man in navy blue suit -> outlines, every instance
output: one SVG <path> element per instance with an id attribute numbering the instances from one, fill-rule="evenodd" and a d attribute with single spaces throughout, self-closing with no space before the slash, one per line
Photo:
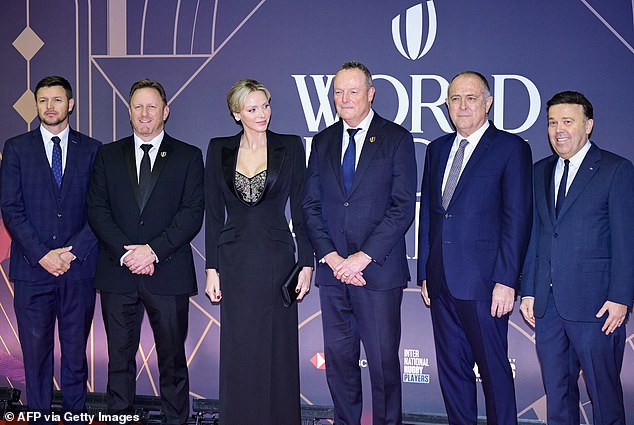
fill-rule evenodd
<path id="1" fill-rule="evenodd" d="M 472 70 L 456 75 L 450 83 L 446 102 L 456 133 L 445 135 L 430 143 L 427 148 L 421 195 L 419 238 L 418 280 L 425 304 L 431 307 L 431 312 L 440 384 L 450 424 L 475 424 L 477 419 L 476 378 L 473 369 L 477 363 L 484 393 L 488 424 L 508 425 L 517 423 L 514 384 L 507 353 L 508 316 L 513 307 L 521 269 L 530 234 L 532 197 L 531 184 L 532 159 L 529 145 L 519 137 L 497 129 L 486 119 L 493 100 L 486 77 Z"/>
<path id="2" fill-rule="evenodd" d="M 593 107 L 582 93 L 567 91 L 556 94 L 547 102 L 548 120 L 548 134 L 554 154 L 536 163 L 534 169 L 534 185 L 535 203 L 533 231 L 524 269 L 521 310 L 524 317 L 536 330 L 536 347 L 541 366 L 547 401 L 548 425 L 576 425 L 580 423 L 578 378 L 582 368 L 593 411 L 593 423 L 600 425 L 625 425 L 625 417 L 620 377 L 625 345 L 625 323 L 634 294 L 634 166 L 627 159 L 601 149 L 588 140 L 593 128 Z"/>
<path id="3" fill-rule="evenodd" d="M 0 193 L 3 220 L 12 238 L 10 265 L 10 275 L 15 287 L 14 302 L 25 367 L 27 403 L 31 411 L 50 412 L 53 384 L 53 359 L 55 324 L 57 319 L 61 352 L 61 386 L 64 411 L 80 412 L 85 410 L 87 372 L 86 345 L 94 310 L 95 296 L 93 285 L 98 253 L 97 241 L 87 222 L 86 198 L 93 161 L 100 143 L 70 128 L 68 118 L 75 106 L 71 86 L 67 80 L 57 75 L 43 78 L 36 86 L 35 93 L 38 114 L 41 124 L 37 129 L 10 139 L 5 143 L 2 163 Z"/>
<path id="4" fill-rule="evenodd" d="M 341 67 L 334 78 L 334 102 L 341 120 L 314 136 L 308 169 L 303 207 L 306 225 L 317 259 L 316 282 L 319 287 L 324 338 L 327 379 L 335 410 L 335 424 L 360 424 L 362 410 L 361 375 L 359 365 L 361 340 L 365 348 L 372 386 L 373 424 L 402 424 L 400 365 L 398 353 L 400 338 L 400 313 L 403 289 L 410 278 L 405 249 L 405 234 L 413 219 L 415 208 L 416 182 L 416 165 L 413 138 L 406 129 L 379 116 L 371 107 L 375 92 L 370 71 L 360 62 L 348 62 Z"/>

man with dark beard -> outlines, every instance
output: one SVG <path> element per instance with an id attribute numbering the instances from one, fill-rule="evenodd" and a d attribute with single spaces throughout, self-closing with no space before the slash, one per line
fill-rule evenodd
<path id="1" fill-rule="evenodd" d="M 55 323 L 57 318 L 61 353 L 61 387 L 63 394 L 62 410 L 72 412 L 85 412 L 87 371 L 86 344 L 94 311 L 95 293 L 93 286 L 98 250 L 97 241 L 87 222 L 86 198 L 93 161 L 100 143 L 93 139 L 70 128 L 69 117 L 75 107 L 71 86 L 67 80 L 58 76 L 48 76 L 36 85 L 35 98 L 41 126 L 36 129 L 8 140 L 4 147 L 0 178 L 0 202 L 4 223 L 12 238 L 9 274 L 14 283 L 15 293 L 14 302 L 25 367 L 27 403 L 31 411 L 50 413 L 53 383 L 53 360 Z"/>

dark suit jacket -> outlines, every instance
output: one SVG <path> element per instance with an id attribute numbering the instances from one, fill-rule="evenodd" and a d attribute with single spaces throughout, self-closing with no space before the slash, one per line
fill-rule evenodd
<path id="1" fill-rule="evenodd" d="M 631 162 L 619 156 L 599 148 L 593 144 L 584 159 L 569 189 L 558 218 L 554 214 L 554 171 L 558 156 L 553 155 L 536 163 L 534 171 L 535 213 L 530 247 L 527 254 L 522 283 L 522 296 L 535 296 L 534 312 L 537 317 L 543 317 L 546 308 L 551 282 L 554 299 L 559 314 L 566 320 L 589 322 L 605 321 L 605 317 L 598 319 L 594 317 L 606 300 L 631 306 L 634 294 L 634 168 Z"/>
<path id="2" fill-rule="evenodd" d="M 196 277 L 190 243 L 201 227 L 204 207 L 202 154 L 199 148 L 174 139 L 165 133 L 152 170 L 149 197 L 143 201 L 139 195 L 134 150 L 134 140 L 131 136 L 101 147 L 97 153 L 88 197 L 89 221 L 102 246 L 99 258 L 95 287 L 109 292 L 124 293 L 136 291 L 140 282 L 148 280 L 147 290 L 160 295 L 193 294 L 196 290 Z M 120 266 L 120 258 L 125 253 L 124 244 L 149 244 L 158 257 L 153 276 L 134 275 L 124 266 Z"/>
<path id="3" fill-rule="evenodd" d="M 98 251 L 97 241 L 87 222 L 86 198 L 93 161 L 101 143 L 70 128 L 67 154 L 61 189 L 57 188 L 46 154 L 39 126 L 31 131 L 8 140 L 5 144 L 3 155 L 0 188 L 0 198 L 4 223 L 12 238 L 10 266 L 10 277 L 17 280 L 38 281 L 53 277 L 37 262 L 51 250 L 73 245 L 72 252 L 77 258 L 65 276 L 69 279 L 89 279 L 94 277 Z"/>
<path id="4" fill-rule="evenodd" d="M 375 114 L 368 130 L 354 176 L 350 193 L 346 195 L 343 187 L 341 171 L 341 159 L 343 131 L 343 121 L 337 122 L 316 135 L 313 139 L 303 204 L 305 221 L 317 260 L 336 250 L 344 258 L 359 251 L 365 252 L 375 260 L 363 271 L 367 289 L 383 290 L 405 286 L 410 277 L 406 255 L 405 234 L 414 217 L 416 190 L 416 166 L 414 145 L 411 134 L 404 128 Z M 316 283 L 322 285 L 340 285 L 327 264 L 317 263 Z"/>
<path id="5" fill-rule="evenodd" d="M 242 132 L 233 136 L 210 139 L 207 155 L 205 193 L 207 206 L 206 229 L 206 268 L 219 269 L 219 250 L 221 245 L 235 241 L 258 245 L 262 250 L 273 241 L 284 242 L 294 246 L 294 241 L 284 214 L 285 207 L 289 198 L 292 223 L 297 245 L 297 259 L 300 266 L 313 266 L 313 258 L 301 211 L 301 201 L 304 187 L 305 155 L 301 140 L 298 136 L 285 135 L 267 131 L 267 175 L 265 189 L 258 203 L 250 208 L 241 208 L 243 201 L 236 191 L 234 179 L 241 136 Z M 270 263 L 279 253 L 269 253 L 261 257 L 262 261 Z M 237 251 L 231 260 L 237 269 L 241 267 L 240 255 Z M 225 224 L 225 211 L 230 210 Z M 257 240 L 261 236 L 266 240 Z"/>
<path id="6" fill-rule="evenodd" d="M 532 164 L 530 146 L 518 136 L 497 129 L 490 123 L 464 169 L 447 210 L 442 207 L 442 182 L 449 155 L 456 133 L 445 135 L 430 143 L 427 148 L 421 194 L 418 264 L 418 278 L 419 284 L 426 279 L 429 293 L 432 298 L 437 296 L 441 282 L 445 278 L 450 292 L 456 298 L 466 300 L 490 300 L 495 283 L 500 283 L 518 289 L 520 273 L 530 234 L 532 197 L 531 182 Z"/>

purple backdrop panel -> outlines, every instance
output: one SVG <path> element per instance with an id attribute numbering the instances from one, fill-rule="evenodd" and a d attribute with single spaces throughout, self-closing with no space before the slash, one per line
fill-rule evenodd
<path id="1" fill-rule="evenodd" d="M 551 0 L 548 5 L 498 0 L 484 2 L 442 1 L 303 1 L 289 0 L 189 1 L 155 0 L 143 2 L 64 0 L 53 2 L 23 0 L 4 3 L 0 51 L 6 83 L 0 87 L 0 148 L 7 138 L 38 126 L 31 90 L 43 75 L 62 74 L 72 82 L 77 103 L 70 125 L 107 143 L 131 134 L 126 103 L 131 82 L 147 77 L 161 81 L 167 90 L 171 113 L 166 131 L 205 150 L 210 137 L 235 134 L 239 129 L 228 114 L 225 95 L 232 83 L 245 76 L 262 81 L 272 93 L 272 130 L 301 135 L 309 152 L 313 135 L 336 120 L 331 91 L 332 77 L 341 63 L 353 59 L 364 62 L 374 74 L 376 93 L 374 108 L 382 115 L 407 127 L 415 137 L 420 180 L 426 143 L 452 130 L 444 103 L 448 81 L 459 71 L 474 68 L 488 77 L 495 101 L 490 115 L 496 126 L 518 134 L 530 142 L 535 160 L 550 154 L 546 133 L 545 102 L 556 92 L 569 89 L 584 92 L 596 107 L 593 140 L 602 147 L 634 160 L 632 106 L 634 55 L 633 3 L 629 0 Z M 403 407 L 406 412 L 445 412 L 439 388 L 429 310 L 423 306 L 418 289 L 412 282 L 404 294 L 402 322 Z M 204 238 L 201 233 L 193 242 L 201 294 L 191 298 L 187 352 L 190 363 L 191 397 L 218 398 L 219 309 L 204 296 Z M 510 318 L 509 357 L 516 379 L 518 411 L 521 418 L 545 419 L 545 400 L 532 332 L 516 310 Z M 300 305 L 300 357 L 302 402 L 306 404 L 331 404 L 325 378 L 318 288 Z M 24 388 L 18 371 L 21 357 L 14 316 L 11 283 L 6 280 L 8 261 L 3 261 L 0 303 L 4 312 L 0 324 L 3 347 L 0 351 L 0 385 Z M 88 348 L 91 391 L 105 391 L 107 358 L 102 318 L 98 307 Z M 146 322 L 138 357 L 138 393 L 157 394 L 158 374 L 152 333 Z M 634 422 L 634 329 L 630 324 L 622 377 L 629 421 Z M 411 273 L 415 276 L 417 222 L 406 236 Z M 364 355 L 362 358 L 366 406 L 364 423 L 369 421 L 369 380 Z M 591 423 L 591 407 L 584 389 L 582 423 Z M 479 411 L 484 412 L 481 393 Z"/>

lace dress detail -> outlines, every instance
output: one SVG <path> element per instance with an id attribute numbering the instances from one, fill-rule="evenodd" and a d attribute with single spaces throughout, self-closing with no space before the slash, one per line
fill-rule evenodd
<path id="1" fill-rule="evenodd" d="M 267 170 L 264 170 L 251 177 L 246 176 L 236 170 L 235 175 L 234 182 L 237 193 L 241 197 L 243 201 L 251 205 L 256 204 L 260 199 L 264 191 L 266 180 Z"/>

